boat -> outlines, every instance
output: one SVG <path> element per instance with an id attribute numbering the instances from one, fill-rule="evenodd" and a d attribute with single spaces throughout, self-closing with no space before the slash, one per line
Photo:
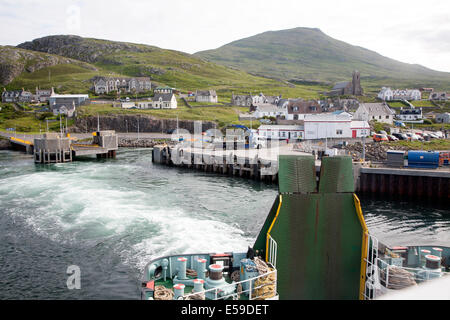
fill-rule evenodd
<path id="1" fill-rule="evenodd" d="M 313 156 L 279 155 L 279 192 L 254 244 L 247 252 L 180 254 L 154 259 L 145 266 L 142 282 L 141 299 L 146 300 L 367 300 L 377 299 L 387 293 L 448 276 L 450 269 L 450 247 L 435 245 L 413 245 L 390 247 L 381 243 L 369 231 L 366 225 L 359 200 L 355 193 L 355 185 L 352 158 L 347 156 L 324 157 L 318 177 Z"/>

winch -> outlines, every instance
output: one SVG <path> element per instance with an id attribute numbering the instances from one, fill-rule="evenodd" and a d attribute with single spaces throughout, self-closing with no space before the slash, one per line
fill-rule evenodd
<path id="1" fill-rule="evenodd" d="M 234 283 L 228 284 L 223 277 L 223 273 L 224 267 L 218 264 L 214 264 L 209 266 L 209 276 L 205 282 L 205 290 L 213 289 L 222 287 L 216 291 L 210 291 L 205 294 L 208 299 L 215 299 L 217 293 L 217 297 L 221 297 L 233 294 L 236 290 L 236 286 Z"/>

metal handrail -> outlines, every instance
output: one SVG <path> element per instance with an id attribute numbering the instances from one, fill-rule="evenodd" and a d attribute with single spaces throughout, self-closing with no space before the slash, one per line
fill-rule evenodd
<path id="1" fill-rule="evenodd" d="M 269 249 L 268 262 L 276 268 L 277 256 L 277 242 L 269 235 L 267 235 L 269 242 Z"/>

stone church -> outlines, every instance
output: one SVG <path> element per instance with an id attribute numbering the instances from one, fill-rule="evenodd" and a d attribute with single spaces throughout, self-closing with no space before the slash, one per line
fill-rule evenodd
<path id="1" fill-rule="evenodd" d="M 358 96 L 363 95 L 363 90 L 360 83 L 360 72 L 358 71 L 354 71 L 352 77 L 352 81 L 340 82 L 336 83 L 331 91 L 327 93 L 327 95 L 332 96 L 353 95 L 354 95 Z"/>

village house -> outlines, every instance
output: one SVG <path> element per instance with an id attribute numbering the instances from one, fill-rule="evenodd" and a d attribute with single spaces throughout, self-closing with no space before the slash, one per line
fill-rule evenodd
<path id="1" fill-rule="evenodd" d="M 434 92 L 432 93 L 431 93 L 429 98 L 430 100 L 441 101 L 447 101 L 448 99 L 448 94 L 445 92 Z"/>
<path id="2" fill-rule="evenodd" d="M 446 124 L 450 123 L 450 113 L 446 112 L 448 113 L 444 113 L 436 115 L 436 123 L 446 123 Z"/>
<path id="3" fill-rule="evenodd" d="M 400 113 L 395 117 L 400 120 L 407 123 L 409 122 L 412 123 L 423 123 L 423 117 L 422 108 L 401 108 Z"/>
<path id="4" fill-rule="evenodd" d="M 60 115 L 64 115 L 69 118 L 71 118 L 76 115 L 76 108 L 74 103 L 71 105 L 61 105 L 63 106 L 53 108 L 52 111 L 55 116 Z"/>
<path id="5" fill-rule="evenodd" d="M 52 94 L 49 98 L 49 105 L 52 112 L 56 115 L 60 114 L 64 114 L 69 117 L 72 117 L 75 113 L 76 108 L 82 105 L 86 105 L 90 102 L 89 95 L 85 94 Z"/>
<path id="6" fill-rule="evenodd" d="M 231 99 L 231 104 L 236 106 L 249 107 L 256 104 L 267 103 L 275 105 L 277 105 L 279 100 L 281 99 L 281 96 L 265 96 L 262 92 L 258 95 L 235 95 L 233 92 Z"/>
<path id="7" fill-rule="evenodd" d="M 196 92 L 195 99 L 196 102 L 202 102 L 213 103 L 217 103 L 218 101 L 218 97 L 215 90 L 211 90 L 201 91 L 197 90 Z"/>
<path id="8" fill-rule="evenodd" d="M 352 75 L 352 82 L 348 81 L 336 83 L 330 92 L 326 93 L 327 95 L 331 96 L 352 95 L 363 95 L 363 90 L 360 83 L 360 74 L 358 71 L 354 71 Z"/>
<path id="9" fill-rule="evenodd" d="M 249 95 L 236 95 L 232 94 L 231 100 L 231 104 L 236 106 L 247 107 L 251 107 L 253 103 L 253 100 L 251 96 Z"/>
<path id="10" fill-rule="evenodd" d="M 33 98 L 33 94 L 30 92 L 23 89 L 22 90 L 10 91 L 6 91 L 6 89 L 5 89 L 2 94 L 2 102 L 5 103 L 20 102 L 27 103 L 32 102 Z"/>
<path id="11" fill-rule="evenodd" d="M 268 139 L 284 140 L 288 139 L 293 140 L 300 139 L 304 139 L 304 125 L 261 125 L 257 131 L 258 135 Z"/>
<path id="12" fill-rule="evenodd" d="M 403 100 L 414 101 L 421 100 L 422 96 L 422 94 L 420 90 L 414 89 L 404 89 L 406 90 L 400 89 L 398 89 L 393 91 L 393 96 L 392 100 Z"/>
<path id="13" fill-rule="evenodd" d="M 370 126 L 367 121 L 359 120 L 353 120 L 349 114 L 342 114 L 338 115 L 334 114 L 313 114 L 309 115 L 306 115 L 304 120 L 305 138 L 307 140 L 315 140 L 329 138 L 354 138 L 367 137 L 370 133 Z"/>
<path id="14" fill-rule="evenodd" d="M 386 103 L 365 103 L 360 105 L 354 115 L 354 120 L 366 121 L 370 122 L 371 121 L 377 121 L 382 123 L 393 124 L 394 118 L 394 112 L 388 107 Z"/>
<path id="15" fill-rule="evenodd" d="M 55 93 L 54 92 L 53 88 L 51 89 L 39 89 L 37 86 L 36 88 L 36 93 L 34 97 L 34 99 L 35 101 L 43 103 L 48 101 L 51 95 Z"/>
<path id="16" fill-rule="evenodd" d="M 96 77 L 93 81 L 93 87 L 95 94 L 108 94 L 113 92 L 126 93 L 139 93 L 149 91 L 151 90 L 151 83 L 150 78 L 146 77 L 127 78 L 119 77 Z"/>
<path id="17" fill-rule="evenodd" d="M 264 117 L 276 117 L 274 118 L 286 116 L 285 115 L 285 110 L 279 108 L 275 105 L 267 103 L 259 103 L 254 105 L 254 110 L 255 110 L 252 114 L 255 118 L 260 119 Z"/>
<path id="18" fill-rule="evenodd" d="M 292 125 L 263 125 L 259 127 L 257 131 L 259 135 L 268 139 L 291 140 L 301 139 L 308 140 L 317 140 L 329 138 L 342 139 L 362 138 L 370 135 L 370 124 L 366 121 L 356 121 L 352 120 L 349 114 L 334 115 L 332 114 L 307 114 L 302 122 L 303 123 Z"/>
<path id="19" fill-rule="evenodd" d="M 142 101 L 137 103 L 137 108 L 140 109 L 176 109 L 177 107 L 177 101 L 176 97 L 174 93 L 157 93 L 148 101 Z"/>
<path id="20" fill-rule="evenodd" d="M 296 100 L 294 101 L 290 101 L 287 106 L 287 110 L 285 118 L 287 120 L 304 120 L 306 114 L 317 114 L 322 112 L 322 109 L 317 101 L 308 101 Z"/>
<path id="21" fill-rule="evenodd" d="M 384 101 L 389 101 L 393 100 L 393 91 L 389 88 L 383 87 L 379 93 L 378 94 L 378 98 Z"/>

